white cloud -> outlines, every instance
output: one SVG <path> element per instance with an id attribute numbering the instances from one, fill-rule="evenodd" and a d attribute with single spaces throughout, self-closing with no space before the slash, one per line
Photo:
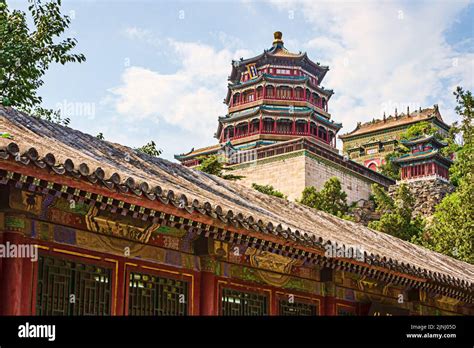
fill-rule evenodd
<path id="1" fill-rule="evenodd" d="M 399 106 L 398 111 L 404 112 L 408 103 L 413 111 L 414 106 L 428 107 L 437 102 L 445 119 L 452 122 L 455 117 L 453 110 L 454 104 L 453 89 L 459 84 L 468 89 L 473 89 L 473 54 L 459 52 L 456 47 L 447 43 L 444 34 L 449 27 L 454 24 L 459 13 L 467 6 L 467 2 L 421 2 L 412 4 L 404 2 L 353 2 L 275 1 L 274 5 L 281 10 L 300 9 L 315 35 L 304 46 L 311 58 L 331 67 L 323 82 L 323 86 L 336 90 L 330 104 L 330 111 L 336 121 L 343 122 L 345 132 L 352 130 L 358 121 L 366 121 L 382 115 L 384 111 L 394 114 L 394 107 Z"/>
<path id="2" fill-rule="evenodd" d="M 169 125 L 178 127 L 185 131 L 191 131 L 197 134 L 196 138 L 206 136 L 209 144 L 213 142 L 212 137 L 217 127 L 217 116 L 226 114 L 226 108 L 222 101 L 226 95 L 227 77 L 231 68 L 231 60 L 236 57 L 247 56 L 250 52 L 242 50 L 232 51 L 227 48 L 219 50 L 204 44 L 193 42 L 181 42 L 173 40 L 167 40 L 167 44 L 174 53 L 174 57 L 181 67 L 175 72 L 170 74 L 165 74 L 141 67 L 133 66 L 126 69 L 122 75 L 120 85 L 110 90 L 111 94 L 108 99 L 113 101 L 117 112 L 130 122 L 137 120 L 150 120 L 156 123 L 164 122 Z M 136 30 L 130 30 L 131 36 L 141 36 L 144 31 Z"/>

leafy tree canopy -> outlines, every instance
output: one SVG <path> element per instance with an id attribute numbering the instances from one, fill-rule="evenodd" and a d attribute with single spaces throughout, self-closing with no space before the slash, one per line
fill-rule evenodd
<path id="1" fill-rule="evenodd" d="M 342 189 L 342 185 L 338 178 L 332 176 L 324 185 L 319 193 L 316 188 L 312 186 L 306 187 L 303 191 L 300 203 L 316 209 L 324 211 L 339 217 L 344 217 L 347 213 L 349 209 L 347 202 L 347 194 Z"/>
<path id="2" fill-rule="evenodd" d="M 228 174 L 226 174 L 226 171 L 231 171 L 231 168 L 224 168 L 224 160 L 222 156 L 214 155 L 207 156 L 202 156 L 197 158 L 200 162 L 199 166 L 196 169 L 209 174 L 215 175 L 227 180 L 238 180 L 243 178 L 243 176 Z"/>
<path id="3" fill-rule="evenodd" d="M 69 26 L 71 18 L 60 13 L 61 0 L 53 0 L 45 2 L 38 0 L 29 0 L 30 4 L 28 10 L 32 18 L 32 28 L 28 28 L 28 20 L 26 12 L 15 10 L 11 11 L 4 0 L 0 0 L 0 103 L 5 106 L 11 106 L 40 118 L 67 125 L 70 120 L 61 118 L 59 111 L 48 110 L 41 107 L 42 99 L 37 93 L 38 89 L 43 85 L 43 76 L 52 63 L 65 64 L 69 62 L 82 62 L 86 60 L 83 54 L 70 53 L 75 48 L 77 41 L 72 38 L 59 39 Z"/>
<path id="4" fill-rule="evenodd" d="M 153 141 L 151 141 L 141 147 L 135 149 L 142 153 L 144 153 L 154 157 L 158 157 L 161 155 L 162 151 L 162 150 L 157 148 L 155 142 Z"/>
<path id="5" fill-rule="evenodd" d="M 259 185 L 253 182 L 252 187 L 253 188 L 258 191 L 265 194 L 281 198 L 286 198 L 288 197 L 281 192 L 277 190 L 275 190 L 273 186 L 269 185 Z"/>
<path id="6" fill-rule="evenodd" d="M 424 223 L 422 219 L 418 217 L 412 217 L 412 213 L 415 201 L 406 184 L 402 184 L 398 187 L 393 200 L 378 184 L 373 184 L 372 189 L 377 207 L 376 210 L 381 213 L 380 221 L 373 221 L 369 223 L 369 227 L 382 232 L 390 234 L 394 236 L 408 241 L 422 233 L 424 227 Z"/>
<path id="7" fill-rule="evenodd" d="M 409 127 L 406 131 L 401 134 L 400 139 L 403 140 L 407 140 L 419 137 L 424 135 L 427 136 L 440 134 L 438 132 L 439 129 L 436 127 L 431 123 L 426 121 L 422 121 Z"/>

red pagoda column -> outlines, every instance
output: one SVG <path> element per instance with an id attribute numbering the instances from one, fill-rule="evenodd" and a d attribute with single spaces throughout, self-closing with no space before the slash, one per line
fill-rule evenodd
<path id="1" fill-rule="evenodd" d="M 260 115 L 259 124 L 259 133 L 263 133 L 263 124 L 262 115 Z"/>
<path id="2" fill-rule="evenodd" d="M 310 135 L 311 131 L 311 127 L 309 126 L 311 126 L 310 119 L 308 119 L 307 124 L 306 134 L 309 135 Z"/>
<path id="3" fill-rule="evenodd" d="M 205 271 L 201 272 L 200 303 L 200 315 L 218 315 L 218 303 L 216 303 L 216 298 L 217 294 L 216 283 L 215 275 L 210 272 Z"/>
<path id="4" fill-rule="evenodd" d="M 276 134 L 277 128 L 277 120 L 275 117 L 274 121 L 274 125 L 273 130 Z"/>
<path id="5" fill-rule="evenodd" d="M 2 311 L 1 315 L 21 315 L 22 305 L 22 284 L 23 266 L 24 260 L 19 257 L 5 257 L 2 261 L 2 273 L 0 277 L 0 300 Z M 23 239 L 20 233 L 16 232 L 7 232 L 9 231 L 3 233 L 3 243 L 6 244 L 7 242 L 11 245 L 18 245 L 22 243 Z"/>
<path id="6" fill-rule="evenodd" d="M 324 298 L 324 312 L 323 314 L 327 316 L 335 316 L 336 314 L 335 297 L 331 296 L 328 296 Z"/>

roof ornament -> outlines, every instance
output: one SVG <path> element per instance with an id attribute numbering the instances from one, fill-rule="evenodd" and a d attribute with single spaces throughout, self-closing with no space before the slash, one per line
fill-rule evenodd
<path id="1" fill-rule="evenodd" d="M 398 119 L 398 112 L 396 107 L 395 110 L 395 119 Z"/>
<path id="2" fill-rule="evenodd" d="M 385 123 L 386 119 L 386 114 L 384 110 L 383 116 L 383 120 Z"/>
<path id="3" fill-rule="evenodd" d="M 274 32 L 274 39 L 273 43 L 274 47 L 275 45 L 279 45 L 279 44 L 283 45 L 282 36 L 282 32 L 278 31 Z"/>
<path id="4" fill-rule="evenodd" d="M 410 113 L 409 106 L 407 106 L 407 116 L 410 117 Z"/>

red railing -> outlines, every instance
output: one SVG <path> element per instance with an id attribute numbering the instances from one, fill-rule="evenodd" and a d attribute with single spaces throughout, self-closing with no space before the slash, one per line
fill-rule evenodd
<path id="1" fill-rule="evenodd" d="M 262 95 L 253 100 L 244 101 L 240 101 L 233 103 L 231 103 L 230 107 L 234 107 L 242 105 L 247 104 L 260 100 L 275 100 L 282 101 L 280 100 L 289 101 L 305 101 L 321 109 L 322 110 L 327 112 L 326 108 L 323 108 L 322 103 L 320 99 L 316 102 L 315 102 L 314 98 L 304 99 L 306 98 L 288 97 L 288 98 L 269 96 L 265 96 L 265 99 Z"/>
<path id="2" fill-rule="evenodd" d="M 332 140 L 326 140 L 326 138 L 319 137 L 319 136 L 310 132 L 293 131 L 271 130 L 255 130 L 251 132 L 249 132 L 239 133 L 238 135 L 228 136 L 223 139 L 226 141 L 243 138 L 258 134 L 264 134 L 287 135 L 308 136 L 312 136 L 314 138 L 319 140 L 332 146 L 331 141 Z"/>

